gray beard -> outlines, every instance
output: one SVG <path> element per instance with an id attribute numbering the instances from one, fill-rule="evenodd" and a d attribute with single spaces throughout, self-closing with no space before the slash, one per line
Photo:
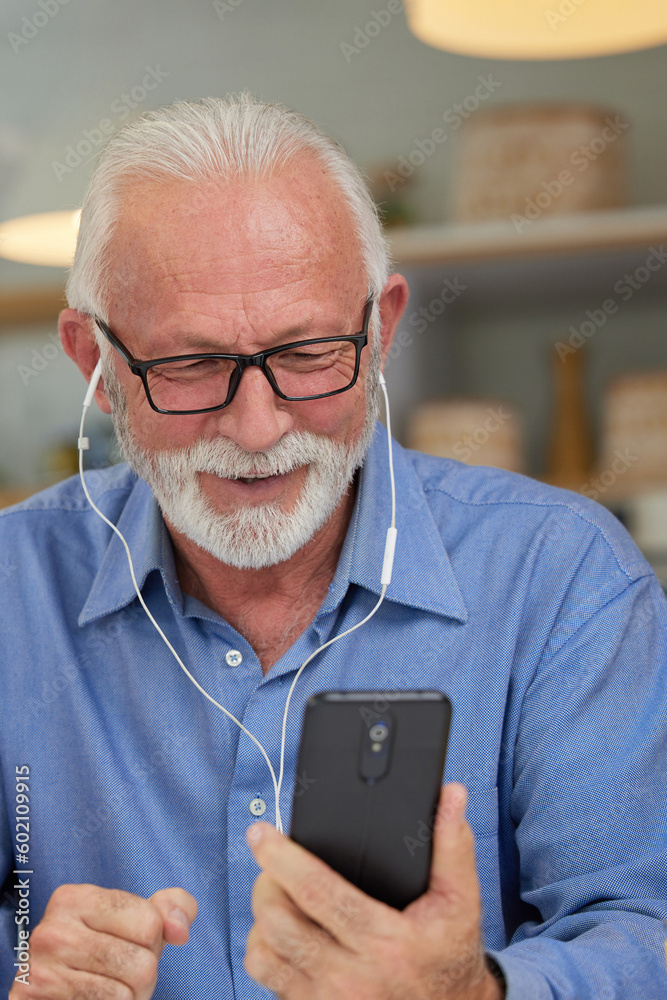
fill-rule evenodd
<path id="1" fill-rule="evenodd" d="M 264 452 L 246 452 L 228 438 L 198 439 L 193 445 L 180 449 L 149 452 L 138 445 L 131 427 L 125 398 L 115 372 L 108 362 L 103 367 L 105 389 L 111 402 L 114 427 L 123 456 L 135 472 L 149 484 L 165 518 L 175 529 L 221 562 L 239 569 L 260 569 L 288 560 L 307 544 L 331 517 L 350 488 L 356 471 L 362 464 L 372 437 L 378 410 L 379 394 L 376 389 L 367 389 L 366 418 L 360 439 L 349 446 L 309 432 L 293 432 L 285 435 L 270 449 Z M 308 465 L 304 485 L 293 510 L 285 510 L 275 503 L 245 504 L 225 513 L 216 511 L 203 490 L 199 474 L 206 472 L 225 478 L 239 478 L 262 474 L 284 474 Z M 374 366 L 372 356 L 368 380 L 368 386 L 377 386 L 378 358 Z"/>

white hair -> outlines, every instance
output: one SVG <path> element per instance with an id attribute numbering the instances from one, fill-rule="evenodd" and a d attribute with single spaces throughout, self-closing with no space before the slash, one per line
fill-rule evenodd
<path id="1" fill-rule="evenodd" d="M 122 194 L 133 179 L 176 180 L 196 184 L 219 178 L 233 180 L 268 178 L 305 152 L 317 157 L 338 187 L 350 208 L 368 283 L 368 294 L 377 297 L 386 283 L 390 265 L 388 249 L 376 209 L 359 170 L 341 147 L 304 116 L 279 104 L 262 103 L 246 93 L 225 98 L 208 98 L 198 102 L 184 101 L 147 113 L 118 132 L 102 152 L 83 205 L 75 257 L 67 283 L 67 299 L 71 308 L 108 320 L 115 230 Z M 376 304 L 372 326 L 378 321 Z"/>

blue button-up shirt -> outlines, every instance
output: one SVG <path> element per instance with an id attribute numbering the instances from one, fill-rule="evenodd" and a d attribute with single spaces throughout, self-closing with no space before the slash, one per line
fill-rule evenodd
<path id="1" fill-rule="evenodd" d="M 484 942 L 506 972 L 509 999 L 665 997 L 664 924 L 667 913 L 666 819 L 667 620 L 664 597 L 649 567 L 615 519 L 594 503 L 517 476 L 406 452 L 395 444 L 398 540 L 392 581 L 384 603 L 372 621 L 317 656 L 297 683 L 290 710 L 281 809 L 287 827 L 304 702 L 315 692 L 330 689 L 435 688 L 449 694 L 454 710 L 445 778 L 467 784 L 482 895 Z M 2 985 L 7 988 L 16 972 L 16 928 L 34 927 L 57 885 L 87 882 L 147 896 L 162 888 L 181 885 L 198 899 L 199 913 L 186 947 L 164 949 L 156 999 L 269 997 L 242 969 L 246 937 L 251 926 L 250 893 L 258 870 L 244 840 L 256 797 L 268 804 L 264 819 L 275 817 L 269 770 L 257 747 L 189 682 L 137 603 L 121 543 L 89 507 L 75 478 L 0 514 L 0 748 L 3 788 L 0 806 Z M 366 616 L 377 600 L 390 501 L 385 432 L 379 428 L 361 474 L 355 507 L 334 578 L 314 621 L 264 677 L 254 650 L 223 618 L 179 588 L 169 536 L 149 487 L 124 466 L 88 473 L 93 498 L 127 537 L 143 597 L 197 681 L 260 739 L 277 770 L 285 699 L 296 669 L 319 645 Z M 28 768 L 29 802 L 17 806 L 16 777 Z"/>

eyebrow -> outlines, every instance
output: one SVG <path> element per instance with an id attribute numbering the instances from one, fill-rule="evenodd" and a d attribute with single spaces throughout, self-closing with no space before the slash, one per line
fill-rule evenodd
<path id="1" fill-rule="evenodd" d="M 180 346 L 176 354 L 158 354 L 153 350 L 154 357 L 178 356 L 178 354 L 196 354 L 200 353 L 223 354 L 235 354 L 252 355 L 285 344 L 313 339 L 324 339 L 342 337 L 349 335 L 335 330 L 328 333 L 315 333 L 305 325 L 299 325 L 282 332 L 263 346 L 260 350 L 247 352 L 240 352 L 211 341 L 208 335 L 197 337 L 191 333 L 177 332 L 169 336 L 180 339 Z M 358 332 L 355 326 L 353 334 Z"/>

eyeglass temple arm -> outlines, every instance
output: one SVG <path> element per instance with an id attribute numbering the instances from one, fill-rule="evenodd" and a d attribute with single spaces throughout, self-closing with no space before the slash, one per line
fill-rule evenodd
<path id="1" fill-rule="evenodd" d="M 112 332 L 106 323 L 97 317 L 93 317 L 95 323 L 106 339 L 118 352 L 131 367 L 136 364 L 136 360 L 125 347 L 122 343 Z"/>

